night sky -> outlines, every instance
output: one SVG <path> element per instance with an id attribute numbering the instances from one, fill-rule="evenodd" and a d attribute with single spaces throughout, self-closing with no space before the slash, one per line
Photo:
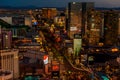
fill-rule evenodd
<path id="1" fill-rule="evenodd" d="M 79 2 L 77 1 L 82 2 L 95 2 L 95 7 L 111 7 L 109 8 L 116 7 L 120 7 L 120 0 L 0 0 L 0 6 L 5 6 L 20 7 L 30 6 L 43 7 L 66 7 L 69 1 L 70 2 L 74 2 L 72 1 L 77 2 Z"/>

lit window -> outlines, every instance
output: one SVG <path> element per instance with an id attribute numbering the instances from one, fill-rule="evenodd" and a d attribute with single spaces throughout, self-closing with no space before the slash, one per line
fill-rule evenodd
<path id="1" fill-rule="evenodd" d="M 96 24 L 92 23 L 91 28 L 94 28 L 95 25 Z"/>
<path id="2" fill-rule="evenodd" d="M 75 2 L 72 3 L 75 4 Z"/>
<path id="3" fill-rule="evenodd" d="M 8 35 L 5 35 L 5 38 L 8 39 Z"/>

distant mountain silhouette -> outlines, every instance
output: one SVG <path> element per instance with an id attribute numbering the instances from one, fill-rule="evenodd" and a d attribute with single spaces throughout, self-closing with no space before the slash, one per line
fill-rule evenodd
<path id="1" fill-rule="evenodd" d="M 120 7 L 111 8 L 99 7 L 94 8 L 97 10 L 120 10 Z"/>
<path id="2" fill-rule="evenodd" d="M 18 7 L 6 6 L 0 6 L 0 9 L 35 9 L 48 8 L 56 8 L 60 10 L 65 10 L 67 8 L 65 7 L 40 7 L 29 5 L 31 6 L 26 6 Z M 120 7 L 111 8 L 99 7 L 95 7 L 96 10 L 120 10 Z"/>
<path id="3" fill-rule="evenodd" d="M 18 7 L 6 6 L 0 6 L 0 9 L 34 9 L 47 8 L 57 8 L 62 9 L 60 8 L 65 9 L 64 7 L 42 7 L 32 6 L 28 6 Z"/>
<path id="4" fill-rule="evenodd" d="M 6 6 L 0 6 L 0 9 L 36 9 L 38 7 L 34 6 L 28 6 L 18 7 Z"/>

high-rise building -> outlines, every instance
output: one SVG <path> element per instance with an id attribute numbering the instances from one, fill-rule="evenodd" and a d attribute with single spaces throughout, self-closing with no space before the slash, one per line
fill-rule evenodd
<path id="1" fill-rule="evenodd" d="M 0 35 L 1 33 L 1 29 L 2 29 L 0 24 Z"/>
<path id="2" fill-rule="evenodd" d="M 116 45 L 117 44 L 118 36 L 118 31 L 119 19 L 118 12 L 112 11 L 107 11 L 105 12 L 104 13 L 104 44 L 107 45 Z"/>
<path id="3" fill-rule="evenodd" d="M 87 23 L 88 17 L 87 16 L 89 12 L 90 11 L 94 9 L 94 2 L 83 2 L 82 5 L 82 36 L 85 36 L 87 31 L 87 26 L 88 28 Z"/>
<path id="4" fill-rule="evenodd" d="M 13 72 L 13 76 L 14 78 L 18 78 L 19 76 L 19 68 L 18 55 L 18 50 L 12 50 L 6 49 L 8 50 L 0 50 L 0 68 L 3 70 L 7 70 Z"/>
<path id="5" fill-rule="evenodd" d="M 81 30 L 82 24 L 82 3 L 78 2 L 70 2 L 68 5 L 68 24 L 69 28 L 68 26 L 68 31 L 70 38 L 73 38 L 74 34 L 78 32 L 77 31 Z"/>
<path id="6" fill-rule="evenodd" d="M 100 40 L 103 35 L 102 31 L 103 33 L 103 23 L 104 25 L 103 21 L 104 17 L 102 16 L 104 16 L 102 12 L 95 10 L 89 10 L 87 16 L 87 28 L 86 35 L 84 37 L 85 41 L 86 39 L 88 43 L 86 44 L 93 45 L 98 45 L 98 44 Z"/>
<path id="7" fill-rule="evenodd" d="M 120 13 L 119 15 L 119 26 L 118 33 L 120 37 Z"/>
<path id="8" fill-rule="evenodd" d="M 1 24 L 0 27 L 0 49 L 2 49 L 2 33 Z"/>
<path id="9" fill-rule="evenodd" d="M 7 71 L 13 72 L 9 74 L 11 75 L 7 75 L 3 77 L 3 76 L 0 77 L 5 78 L 10 78 L 8 77 L 12 78 L 12 74 L 14 78 L 18 78 L 19 76 L 19 69 L 18 54 L 18 50 L 13 50 L 11 49 L 12 43 L 12 32 L 10 30 L 4 29 L 2 27 L 0 34 L 0 69 Z M 14 80 L 12 79 L 2 79 L 5 80 Z"/>
<path id="10" fill-rule="evenodd" d="M 120 13 L 119 15 L 119 23 L 118 34 L 118 44 L 120 47 Z"/>
<path id="11" fill-rule="evenodd" d="M 12 32 L 9 30 L 5 30 L 1 29 L 1 35 L 0 33 L 1 38 L 0 45 L 0 49 L 7 49 L 11 48 L 12 40 Z"/>
<path id="12" fill-rule="evenodd" d="M 87 18 L 86 14 L 87 16 L 87 11 L 93 9 L 94 9 L 94 3 L 92 2 L 70 2 L 68 5 L 68 30 L 70 38 L 73 38 L 74 34 L 79 33 L 81 33 L 83 37 L 85 35 L 87 26 Z"/>

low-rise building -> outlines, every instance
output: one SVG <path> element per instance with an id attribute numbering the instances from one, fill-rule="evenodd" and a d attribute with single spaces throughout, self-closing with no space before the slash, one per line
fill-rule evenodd
<path id="1" fill-rule="evenodd" d="M 13 73 L 10 71 L 8 71 L 0 70 L 0 80 L 13 80 Z"/>
<path id="2" fill-rule="evenodd" d="M 17 49 L 13 49 L 13 50 L 8 49 L 6 50 L 0 50 L 0 68 L 4 70 L 8 70 L 12 72 L 13 72 L 13 78 L 17 79 L 19 76 L 19 68 L 18 55 L 18 50 Z"/>

